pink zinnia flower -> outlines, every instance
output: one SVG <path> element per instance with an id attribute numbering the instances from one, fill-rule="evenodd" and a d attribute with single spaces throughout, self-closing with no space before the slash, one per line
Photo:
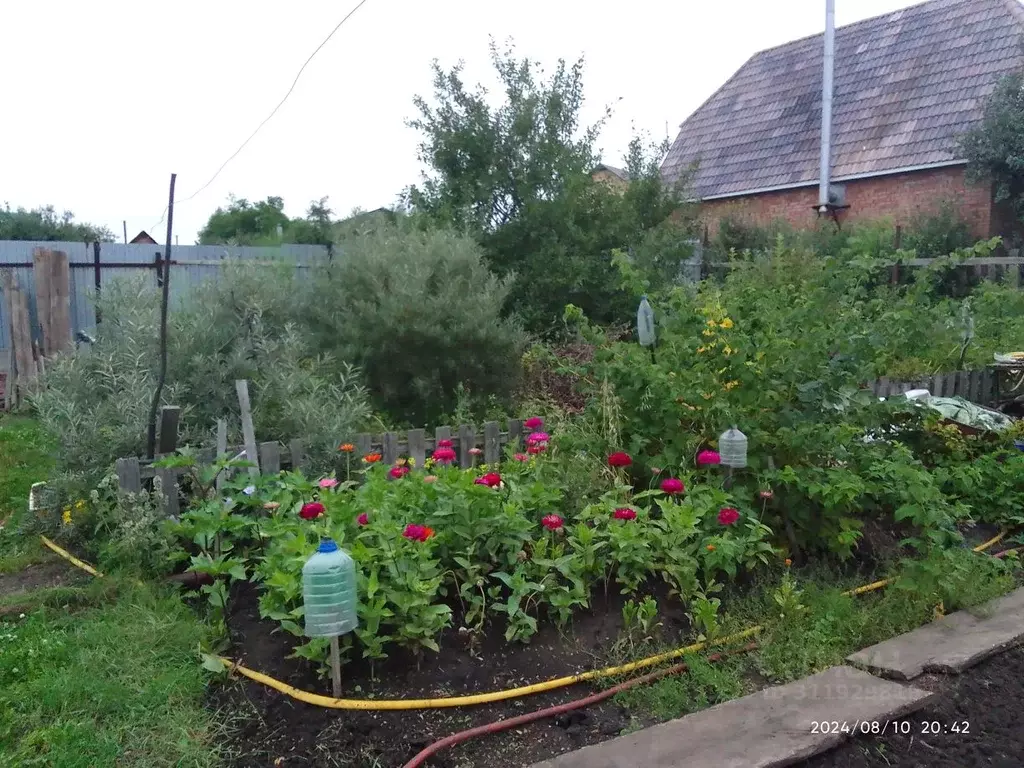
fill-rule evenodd
<path id="1" fill-rule="evenodd" d="M 541 520 L 541 524 L 546 528 L 553 531 L 560 530 L 563 526 L 563 520 L 560 516 L 553 514 L 545 515 Z"/>
<path id="2" fill-rule="evenodd" d="M 718 515 L 718 522 L 722 525 L 728 526 L 737 522 L 740 516 L 738 511 L 734 508 L 722 508 Z"/>
<path id="3" fill-rule="evenodd" d="M 514 453 L 514 460 L 521 462 L 525 462 L 529 460 L 529 455 L 522 453 Z"/>
<path id="4" fill-rule="evenodd" d="M 525 420 L 523 425 L 527 429 L 535 431 L 540 429 L 544 426 L 544 422 L 543 418 L 537 417 L 532 417 Z"/>
<path id="5" fill-rule="evenodd" d="M 432 457 L 435 461 L 444 464 L 452 463 L 456 458 L 456 453 L 451 447 L 440 447 L 433 452 Z"/>
<path id="6" fill-rule="evenodd" d="M 477 456 L 482 455 L 483 451 L 483 450 L 477 447 L 474 447 L 469 450 L 470 455 Z"/>
<path id="7" fill-rule="evenodd" d="M 392 466 L 389 471 L 389 475 L 394 479 L 399 479 L 407 475 L 410 471 L 409 467 L 405 466 Z"/>
<path id="8" fill-rule="evenodd" d="M 357 517 L 357 521 L 358 525 L 363 526 L 367 525 L 369 522 L 368 514 L 364 512 Z"/>
<path id="9" fill-rule="evenodd" d="M 327 477 L 319 480 L 318 484 L 320 488 L 325 489 L 329 489 L 335 487 L 339 484 L 338 480 L 334 478 Z"/>
<path id="10" fill-rule="evenodd" d="M 407 539 L 424 542 L 434 535 L 433 529 L 429 527 L 416 524 L 408 524 L 404 530 L 402 535 Z"/>
<path id="11" fill-rule="evenodd" d="M 324 505 L 318 502 L 310 502 L 303 505 L 300 509 L 299 514 L 300 518 L 307 520 L 312 520 L 317 518 L 324 514 L 325 510 Z"/>
<path id="12" fill-rule="evenodd" d="M 437 441 L 436 448 L 452 448 L 453 444 L 452 440 L 448 439 L 442 439 Z"/>
<path id="13" fill-rule="evenodd" d="M 721 456 L 717 451 L 706 450 L 699 453 L 697 457 L 697 462 L 699 466 L 710 466 L 719 465 L 721 462 Z"/>
<path id="14" fill-rule="evenodd" d="M 667 478 L 661 482 L 660 489 L 665 493 L 671 495 L 675 495 L 683 493 L 685 490 L 685 486 L 681 480 L 674 478 Z"/>
<path id="15" fill-rule="evenodd" d="M 484 485 L 493 488 L 498 487 L 501 483 L 501 478 L 499 473 L 488 473 L 476 479 L 474 483 Z"/>
<path id="16" fill-rule="evenodd" d="M 616 452 L 609 455 L 607 461 L 610 467 L 621 468 L 626 467 L 632 464 L 632 458 L 626 452 Z"/>
<path id="17" fill-rule="evenodd" d="M 636 511 L 628 507 L 626 508 L 619 508 L 614 511 L 613 515 L 614 519 L 629 521 L 636 519 Z"/>
<path id="18" fill-rule="evenodd" d="M 772 490 L 768 489 L 760 490 L 759 494 L 760 498 L 767 501 L 772 499 L 774 495 Z"/>
<path id="19" fill-rule="evenodd" d="M 538 431 L 530 434 L 526 439 L 526 443 L 528 446 L 541 445 L 546 445 L 550 438 L 549 433 Z"/>

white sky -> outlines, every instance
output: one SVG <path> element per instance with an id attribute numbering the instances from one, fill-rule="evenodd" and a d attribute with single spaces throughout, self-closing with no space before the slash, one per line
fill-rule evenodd
<path id="1" fill-rule="evenodd" d="M 615 114 L 599 141 L 606 163 L 620 164 L 634 124 L 660 138 L 671 133 L 754 52 L 823 30 L 825 0 L 633 0 L 602 5 L 580 0 L 369 0 L 312 60 L 287 103 L 205 192 L 175 207 L 175 232 L 182 244 L 191 243 L 211 212 L 231 194 L 252 199 L 281 195 L 290 216 L 302 215 L 310 200 L 327 195 L 337 215 L 391 204 L 402 188 L 419 179 L 418 135 L 404 124 L 414 114 L 413 94 L 431 95 L 430 62 L 435 57 L 447 66 L 465 59 L 468 82 L 491 82 L 487 35 L 514 39 L 519 53 L 549 63 L 585 54 L 586 117 L 592 122 L 606 104 L 615 103 Z M 163 4 L 142 0 L 0 0 L 0 72 L 4 72 L 0 124 L 0 203 L 29 207 L 47 204 L 73 211 L 78 220 L 109 226 L 119 237 L 126 218 L 129 239 L 144 228 L 163 243 L 166 224 L 156 225 L 165 206 L 170 172 L 178 173 L 177 200 L 193 195 L 281 99 L 302 63 L 358 0 L 182 0 Z M 919 0 L 836 0 L 839 26 L 915 4 Z"/>

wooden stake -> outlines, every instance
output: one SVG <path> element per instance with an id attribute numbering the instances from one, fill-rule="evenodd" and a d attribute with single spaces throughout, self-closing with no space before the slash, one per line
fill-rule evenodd
<path id="1" fill-rule="evenodd" d="M 236 380 L 235 384 L 240 407 L 244 446 L 247 454 L 247 460 L 253 464 L 249 469 L 249 474 L 256 477 L 260 474 L 258 454 L 248 388 L 246 380 Z"/>
<path id="2" fill-rule="evenodd" d="M 330 660 L 332 676 L 332 683 L 333 697 L 340 698 L 342 693 L 341 684 L 341 673 L 340 658 L 339 639 L 337 635 L 330 638 Z"/>

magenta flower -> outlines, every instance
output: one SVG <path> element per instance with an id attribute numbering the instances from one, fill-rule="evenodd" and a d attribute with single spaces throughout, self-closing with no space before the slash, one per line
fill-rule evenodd
<path id="1" fill-rule="evenodd" d="M 681 480 L 674 478 L 667 478 L 661 482 L 660 489 L 665 493 L 669 495 L 675 495 L 682 494 L 685 490 L 685 486 Z"/>
<path id="2" fill-rule="evenodd" d="M 529 460 L 529 455 L 522 453 L 514 453 L 514 460 L 521 462 L 525 462 Z"/>
<path id="3" fill-rule="evenodd" d="M 369 522 L 368 514 L 364 512 L 357 517 L 357 521 L 358 525 L 363 526 L 367 525 Z"/>
<path id="4" fill-rule="evenodd" d="M 536 431 L 544 427 L 544 422 L 543 418 L 537 417 L 530 417 L 524 421 L 524 427 L 529 430 Z"/>
<path id="5" fill-rule="evenodd" d="M 733 508 L 722 508 L 718 515 L 718 521 L 721 525 L 728 526 L 732 525 L 738 521 L 740 515 L 737 509 Z"/>
<path id="6" fill-rule="evenodd" d="M 433 452 L 432 457 L 436 462 L 443 464 L 448 464 L 456 460 L 456 452 L 451 447 L 440 447 Z"/>
<path id="7" fill-rule="evenodd" d="M 452 448 L 453 444 L 452 440 L 448 439 L 442 439 L 437 441 L 436 448 Z"/>
<path id="8" fill-rule="evenodd" d="M 697 462 L 699 466 L 715 466 L 721 464 L 721 457 L 718 452 L 710 450 L 706 450 L 699 453 L 697 457 Z"/>
<path id="9" fill-rule="evenodd" d="M 326 477 L 319 480 L 318 484 L 320 488 L 324 489 L 328 489 L 336 487 L 340 483 L 336 478 Z"/>
<path id="10" fill-rule="evenodd" d="M 390 468 L 389 473 L 390 477 L 394 479 L 399 479 L 407 475 L 410 471 L 409 467 L 405 466 L 394 466 Z"/>
<path id="11" fill-rule="evenodd" d="M 619 508 L 614 511 L 613 515 L 614 519 L 626 521 L 630 521 L 635 519 L 637 514 L 635 510 L 628 508 Z"/>
<path id="12" fill-rule="evenodd" d="M 541 520 L 541 524 L 549 530 L 554 531 L 560 530 L 563 526 L 564 522 L 562 518 L 555 514 L 551 514 L 544 516 Z"/>
<path id="13" fill-rule="evenodd" d="M 546 443 L 550 440 L 550 436 L 547 432 L 537 431 L 529 434 L 526 440 L 527 444 L 537 444 Z"/>

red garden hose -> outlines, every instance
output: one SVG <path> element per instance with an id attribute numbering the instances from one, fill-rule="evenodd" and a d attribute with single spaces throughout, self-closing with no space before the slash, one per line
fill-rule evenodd
<path id="1" fill-rule="evenodd" d="M 492 734 L 596 704 L 632 687 L 652 682 L 664 677 L 688 671 L 688 664 L 681 663 L 646 675 L 628 680 L 596 694 L 560 705 L 553 706 L 515 717 L 496 721 L 452 734 L 431 744 L 406 763 L 403 768 L 420 768 L 428 758 L 445 748 L 456 745 L 481 735 Z M 706 658 L 710 662 L 716 662 L 730 655 L 748 652 L 757 648 L 758 643 L 751 643 L 736 651 L 711 654 Z"/>

